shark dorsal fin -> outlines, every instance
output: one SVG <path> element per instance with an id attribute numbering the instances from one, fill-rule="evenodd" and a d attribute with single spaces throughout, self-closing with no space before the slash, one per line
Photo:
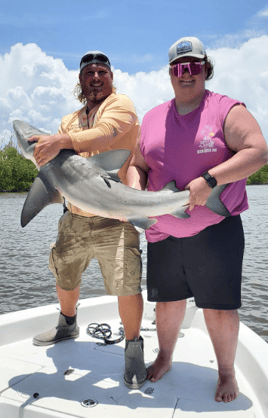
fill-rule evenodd
<path id="1" fill-rule="evenodd" d="M 89 158 L 92 163 L 100 167 L 110 174 L 111 177 L 115 179 L 118 172 L 127 160 L 131 153 L 131 151 L 124 149 L 118 149 L 97 154 Z"/>

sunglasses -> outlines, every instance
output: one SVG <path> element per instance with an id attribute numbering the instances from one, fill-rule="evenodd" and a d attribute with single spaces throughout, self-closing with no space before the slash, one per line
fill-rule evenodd
<path id="1" fill-rule="evenodd" d="M 93 61 L 97 62 L 102 63 L 109 66 L 110 67 L 111 65 L 109 60 L 106 56 L 102 54 L 97 53 L 95 54 L 88 54 L 83 57 L 80 63 L 80 69 L 82 69 L 85 65 L 82 64 L 88 64 Z"/>
<path id="2" fill-rule="evenodd" d="M 182 77 L 183 73 L 187 70 L 188 70 L 190 75 L 197 75 L 201 73 L 202 71 L 202 65 L 207 61 L 198 61 L 194 62 L 190 62 L 178 63 L 172 66 L 171 65 L 172 73 L 172 74 L 178 77 Z"/>

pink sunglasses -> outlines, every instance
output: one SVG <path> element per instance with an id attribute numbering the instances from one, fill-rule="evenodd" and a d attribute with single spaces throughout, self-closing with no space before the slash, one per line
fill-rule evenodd
<path id="1" fill-rule="evenodd" d="M 171 65 L 172 73 L 172 74 L 178 77 L 182 77 L 182 76 L 186 69 L 187 70 L 188 70 L 190 75 L 197 75 L 201 73 L 202 71 L 202 65 L 206 62 L 204 61 L 196 61 L 198 62 L 193 62 L 179 63 L 172 66 Z"/>

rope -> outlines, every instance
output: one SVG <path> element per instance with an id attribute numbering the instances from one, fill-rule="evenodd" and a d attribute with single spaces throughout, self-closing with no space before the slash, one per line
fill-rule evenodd
<path id="1" fill-rule="evenodd" d="M 86 333 L 91 336 L 98 339 L 104 340 L 105 344 L 111 345 L 112 344 L 116 344 L 120 342 L 125 338 L 124 329 L 120 326 L 119 331 L 120 336 L 119 338 L 115 340 L 111 340 L 109 339 L 112 335 L 111 327 L 108 324 L 104 323 L 100 324 L 96 323 L 92 323 L 90 324 L 89 324 L 86 330 Z"/>

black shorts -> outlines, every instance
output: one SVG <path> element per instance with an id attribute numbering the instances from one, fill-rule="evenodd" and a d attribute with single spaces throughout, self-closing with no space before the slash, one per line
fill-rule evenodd
<path id="1" fill-rule="evenodd" d="M 177 238 L 170 236 L 162 241 L 148 244 L 147 284 L 148 300 L 154 302 L 163 302 L 183 300 L 191 297 L 195 298 L 196 305 L 201 308 L 208 309 L 230 310 L 241 308 L 241 295 L 242 265 L 244 250 L 244 234 L 240 215 L 226 218 L 218 224 L 210 226 L 193 237 Z"/>

